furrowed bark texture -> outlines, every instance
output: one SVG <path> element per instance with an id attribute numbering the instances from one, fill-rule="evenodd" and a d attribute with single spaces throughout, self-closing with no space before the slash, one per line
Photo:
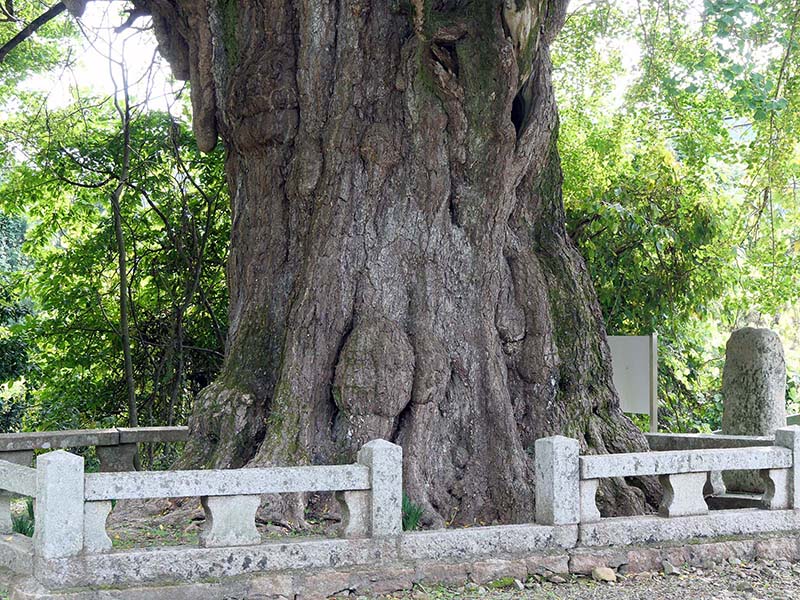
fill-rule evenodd
<path id="1" fill-rule="evenodd" d="M 432 0 L 148 0 L 162 49 L 178 76 L 191 79 L 196 136 L 207 150 L 221 137 L 228 151 L 227 170 L 232 196 L 233 229 L 229 267 L 230 325 L 225 373 L 196 400 L 189 457 L 208 466 L 349 462 L 362 443 L 381 436 L 405 448 L 405 492 L 425 509 L 428 524 L 531 520 L 533 513 L 533 451 L 535 438 L 560 433 L 578 438 L 588 453 L 647 449 L 645 440 L 620 411 L 610 378 L 610 359 L 601 315 L 585 265 L 565 232 L 559 159 L 556 149 L 557 113 L 551 85 L 548 47 L 564 20 L 564 0 Z M 638 511 L 658 491 L 643 484 L 645 493 L 618 480 L 604 487 L 599 500 L 607 515 Z"/>

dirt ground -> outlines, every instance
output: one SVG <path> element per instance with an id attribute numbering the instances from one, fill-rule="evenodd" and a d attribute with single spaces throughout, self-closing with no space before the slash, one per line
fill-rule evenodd
<path id="1" fill-rule="evenodd" d="M 419 587 L 409 592 L 393 594 L 377 597 L 383 600 L 436 600 L 490 598 L 494 600 L 708 600 L 744 599 L 749 600 L 794 600 L 800 598 L 800 564 L 791 564 L 785 561 L 759 561 L 744 564 L 734 559 L 707 569 L 677 567 L 675 574 L 645 573 L 629 577 L 619 576 L 615 583 L 600 582 L 584 577 L 572 577 L 562 583 L 545 580 L 523 582 L 511 580 L 500 580 L 484 586 L 469 585 L 465 587 Z"/>

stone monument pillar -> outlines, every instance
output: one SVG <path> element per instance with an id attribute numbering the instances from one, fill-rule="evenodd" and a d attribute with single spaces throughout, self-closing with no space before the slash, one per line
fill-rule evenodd
<path id="1" fill-rule="evenodd" d="M 733 332 L 726 346 L 726 360 L 723 373 L 723 410 L 722 433 L 732 435 L 775 435 L 775 429 L 786 426 L 785 390 L 786 386 L 786 368 L 781 340 L 772 330 L 747 327 Z M 763 492 L 764 487 L 757 472 L 725 472 L 724 478 L 728 491 Z"/>

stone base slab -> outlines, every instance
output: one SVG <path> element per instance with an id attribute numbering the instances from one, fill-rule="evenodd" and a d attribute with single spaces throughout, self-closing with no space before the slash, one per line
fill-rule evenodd
<path id="1" fill-rule="evenodd" d="M 11 600 L 183 600 L 259 600 L 300 597 L 306 600 L 354 591 L 358 594 L 391 592 L 412 587 L 415 583 L 483 583 L 507 576 L 524 580 L 531 575 L 589 573 L 596 566 L 608 566 L 629 573 L 660 569 L 662 560 L 700 565 L 734 556 L 741 559 L 762 557 L 800 560 L 800 511 L 784 510 L 769 511 L 744 509 L 700 516 L 665 518 L 654 516 L 603 519 L 599 522 L 565 526 L 517 525 L 417 532 L 382 538 L 281 540 L 255 546 L 218 548 L 172 547 L 115 551 L 70 558 L 32 560 L 30 541 L 16 535 L 0 539 L 0 558 L 19 572 L 0 574 L 0 582 L 9 588 Z M 733 536 L 739 539 L 722 541 L 716 538 Z"/>
<path id="2" fill-rule="evenodd" d="M 45 559 L 37 558 L 33 561 L 36 580 L 51 588 L 71 588 L 101 586 L 133 586 L 158 582 L 175 583 L 221 579 L 293 570 L 334 568 L 338 570 L 411 561 L 435 561 L 440 562 L 462 560 L 478 561 L 503 556 L 522 556 L 574 547 L 578 539 L 578 526 L 547 526 L 527 524 L 418 532 L 383 538 L 345 539 L 316 539 L 275 541 L 253 546 L 208 548 L 190 547 L 169 547 L 115 551 L 103 554 L 91 554 L 70 558 Z"/>
<path id="3" fill-rule="evenodd" d="M 439 530 L 408 533 L 400 536 L 398 543 L 399 556 L 401 560 L 450 560 L 531 554 L 548 549 L 562 549 L 575 547 L 578 539 L 578 526 L 507 525 L 501 526 L 480 527 L 451 530 Z"/>
<path id="4" fill-rule="evenodd" d="M 109 585 L 56 591 L 48 590 L 32 578 L 0 573 L 0 581 L 11 589 L 10 600 L 274 600 L 297 597 L 306 600 L 320 600 L 333 595 L 353 593 L 359 595 L 389 593 L 409 588 L 418 583 L 432 584 L 436 583 L 460 585 L 470 581 L 481 585 L 502 577 L 513 577 L 525 580 L 528 576 L 571 573 L 586 575 L 597 566 L 608 566 L 626 574 L 661 570 L 663 559 L 677 566 L 686 564 L 701 567 L 733 557 L 743 560 L 766 559 L 800 561 L 800 542 L 796 535 L 768 535 L 757 539 L 744 537 L 730 540 L 628 547 L 579 548 L 520 556 L 480 560 L 430 561 L 392 561 L 367 568 L 363 566 L 337 569 L 321 568 L 264 573 L 214 580 L 168 585 L 133 586 L 118 588 Z"/>
<path id="5" fill-rule="evenodd" d="M 654 516 L 607 518 L 595 523 L 585 523 L 580 526 L 579 546 L 622 546 L 715 537 L 796 531 L 800 530 L 800 511 L 780 510 L 740 509 L 714 512 L 704 515 L 669 518 Z"/>

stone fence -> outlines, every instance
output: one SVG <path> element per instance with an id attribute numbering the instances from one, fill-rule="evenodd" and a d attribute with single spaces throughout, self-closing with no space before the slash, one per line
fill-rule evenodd
<path id="1" fill-rule="evenodd" d="M 32 464 L 35 451 L 62 448 L 95 447 L 101 471 L 124 472 L 134 470 L 134 458 L 137 452 L 139 443 L 165 443 L 187 441 L 189 428 L 182 426 L 165 427 L 121 428 L 86 430 L 64 430 L 60 431 L 0 434 L 0 475 L 3 481 L 19 484 L 25 480 L 33 470 L 28 468 Z M 8 492 L 33 497 L 37 494 L 4 486 L 0 492 L 0 533 L 10 533 L 12 529 L 10 506 L 11 496 Z"/>
<path id="2" fill-rule="evenodd" d="M 199 497 L 206 514 L 205 527 L 200 537 L 201 547 L 221 547 L 255 545 L 262 541 L 254 519 L 263 494 L 302 492 L 337 492 L 343 505 L 343 532 L 346 537 L 383 536 L 400 534 L 401 529 L 402 475 L 402 453 L 401 448 L 380 439 L 365 445 L 358 454 L 358 463 L 352 465 L 155 472 L 84 473 L 84 458 L 58 450 L 39 457 L 36 470 L 0 460 L 0 476 L 6 475 L 3 485 L 11 492 L 36 497 L 36 532 L 33 544 L 33 555 L 47 559 L 72 557 L 85 553 L 99 553 L 111 551 L 112 543 L 106 532 L 106 520 L 112 509 L 112 500 L 187 497 Z"/>
<path id="3" fill-rule="evenodd" d="M 537 440 L 535 448 L 536 507 L 535 523 L 402 533 L 402 448 L 378 439 L 363 446 L 354 465 L 158 472 L 84 473 L 82 458 L 60 450 L 40 456 L 35 469 L 0 460 L 0 487 L 12 493 L 36 497 L 36 528 L 33 540 L 14 534 L 0 539 L 0 566 L 18 574 L 9 581 L 13 599 L 42 598 L 81 600 L 104 598 L 133 599 L 323 597 L 348 589 L 391 591 L 422 581 L 450 580 L 467 576 L 477 580 L 505 574 L 521 578 L 546 568 L 554 572 L 580 571 L 580 557 L 595 549 L 732 536 L 789 532 L 794 540 L 800 530 L 800 469 L 795 468 L 800 450 L 800 427 L 778 429 L 774 445 L 579 456 L 579 441 L 559 436 Z M 105 527 L 113 500 L 198 496 L 207 515 L 197 548 L 184 546 L 140 549 L 113 549 Z M 342 505 L 341 537 L 262 541 L 254 522 L 261 494 L 333 491 Z M 658 475 L 666 492 L 658 515 L 602 519 L 594 502 L 600 479 Z M 768 485 L 758 509 L 709 511 L 703 497 L 710 473 L 751 468 L 760 471 Z"/>
<path id="4" fill-rule="evenodd" d="M 10 433 L 0 434 L 0 460 L 26 465 L 31 465 L 35 450 L 43 450 L 88 447 L 95 447 L 101 471 L 129 471 L 134 469 L 134 459 L 139 443 L 160 443 L 183 442 L 188 440 L 188 427 L 182 426 L 164 427 L 116 428 L 107 429 L 74 430 L 22 433 Z"/>
<path id="5" fill-rule="evenodd" d="M 687 450 L 737 448 L 759 446 L 772 446 L 775 442 L 775 436 L 733 435 L 727 435 L 716 432 L 712 434 L 691 434 L 653 433 L 645 434 L 651 450 L 659 451 L 676 450 Z M 735 496 L 736 492 L 741 491 L 734 485 L 733 494 L 729 494 L 722 473 L 718 471 L 712 471 L 709 475 L 706 492 L 713 496 L 711 503 L 716 507 L 745 507 L 754 505 L 754 499 L 752 493 L 755 489 L 748 490 L 748 496 Z M 758 491 L 764 491 L 764 487 L 758 476 L 758 472 L 753 472 L 747 478 L 754 482 Z"/>

